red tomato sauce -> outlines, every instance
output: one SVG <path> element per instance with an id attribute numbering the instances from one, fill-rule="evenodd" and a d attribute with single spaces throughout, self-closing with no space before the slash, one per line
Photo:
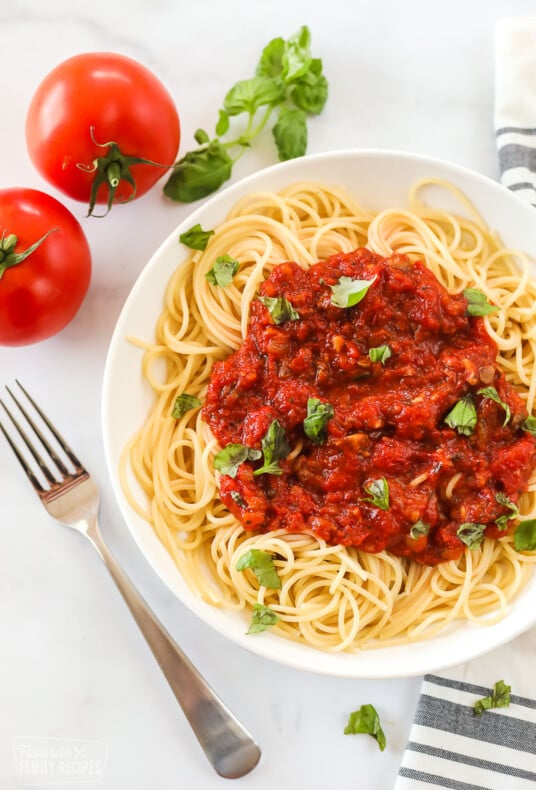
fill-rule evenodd
<path id="1" fill-rule="evenodd" d="M 496 366 L 497 346 L 487 333 L 482 318 L 466 316 L 467 301 L 464 295 L 451 295 L 421 262 L 412 263 L 402 254 L 385 259 L 363 248 L 348 254 L 339 254 L 304 271 L 295 263 L 278 264 L 259 289 L 263 297 L 286 297 L 300 318 L 277 324 L 261 300 L 253 300 L 247 336 L 238 350 L 214 366 L 202 415 L 222 447 L 232 442 L 260 450 L 262 439 L 275 419 L 283 427 L 292 450 L 290 456 L 278 462 L 283 473 L 254 475 L 263 460 L 242 462 L 235 477 L 223 474 L 220 480 L 220 499 L 248 530 L 310 532 L 330 543 L 354 546 L 372 554 L 383 550 L 430 565 L 459 557 L 467 547 L 456 533 L 462 524 L 484 524 L 486 537 L 502 537 L 514 522 L 508 519 L 500 530 L 494 521 L 513 512 L 496 498 L 500 494 L 515 505 L 525 488 L 536 457 L 536 439 L 521 427 L 527 413 L 523 401 Z M 303 426 L 310 397 L 332 405 L 335 413 L 325 426 L 325 441 L 320 445 L 306 437 Z M 332 288 L 342 277 L 374 281 L 360 303 L 347 309 L 332 305 Z M 478 418 L 471 435 L 462 435 L 444 419 L 459 400 L 470 393 Z M 388 485 L 388 506 L 386 510 L 369 501 L 368 486 L 381 479 Z M 477 392 L 491 385 L 512 414 L 506 426 L 504 406 Z M 383 362 L 370 360 L 369 349 L 387 345 L 392 355 Z M 410 534 L 417 521 L 425 524 L 429 534 Z"/>

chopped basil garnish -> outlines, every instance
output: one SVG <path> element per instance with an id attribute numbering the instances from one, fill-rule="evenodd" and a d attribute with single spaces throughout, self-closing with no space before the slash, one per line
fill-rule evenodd
<path id="1" fill-rule="evenodd" d="M 381 726 L 379 715 L 373 705 L 369 704 L 365 704 L 357 711 L 352 712 L 349 717 L 348 723 L 344 730 L 344 734 L 369 734 L 375 738 L 381 751 L 385 750 L 386 744 L 386 738 Z"/>
<path id="2" fill-rule="evenodd" d="M 327 423 L 334 415 L 334 409 L 331 404 L 323 402 L 315 398 L 309 398 L 307 404 L 307 416 L 303 422 L 305 434 L 316 444 L 324 444 L 326 437 L 326 427 Z"/>
<path id="3" fill-rule="evenodd" d="M 205 275 L 206 279 L 213 285 L 225 288 L 231 283 L 240 266 L 238 261 L 228 255 L 224 255 L 217 258 L 212 268 Z"/>
<path id="4" fill-rule="evenodd" d="M 253 606 L 253 612 L 249 628 L 246 634 L 252 634 L 262 632 L 274 626 L 281 618 L 269 607 L 263 604 L 255 603 Z"/>
<path id="5" fill-rule="evenodd" d="M 261 451 L 247 447 L 241 444 L 230 443 L 214 456 L 214 468 L 222 474 L 235 478 L 238 472 L 239 466 L 247 460 L 258 460 L 262 455 Z"/>
<path id="6" fill-rule="evenodd" d="M 259 301 L 265 306 L 273 319 L 274 323 L 278 325 L 290 320 L 299 320 L 300 317 L 298 312 L 293 308 L 291 303 L 285 297 L 259 297 Z"/>
<path id="7" fill-rule="evenodd" d="M 495 684 L 491 695 L 478 700 L 474 705 L 474 711 L 475 715 L 480 716 L 487 710 L 494 708 L 504 708 L 509 707 L 510 703 L 511 686 L 507 685 L 502 680 L 498 680 Z"/>
<path id="8" fill-rule="evenodd" d="M 470 550 L 475 550 L 479 548 L 484 538 L 484 532 L 486 528 L 486 525 L 478 523 L 467 522 L 460 525 L 456 533 L 460 540 L 468 546 Z"/>
<path id="9" fill-rule="evenodd" d="M 475 288 L 467 288 L 462 292 L 468 302 L 466 310 L 466 314 L 470 316 L 483 316 L 499 310 L 498 306 L 491 305 L 488 301 L 484 293 Z"/>
<path id="10" fill-rule="evenodd" d="M 365 490 L 371 496 L 363 499 L 363 500 L 372 504 L 383 510 L 388 510 L 389 506 L 389 487 L 385 478 L 377 479 L 364 486 Z"/>
<path id="11" fill-rule="evenodd" d="M 384 362 L 392 356 L 392 351 L 388 345 L 381 345 L 383 346 L 374 347 L 369 349 L 368 354 L 371 361 L 376 362 L 378 361 L 383 364 Z"/>
<path id="12" fill-rule="evenodd" d="M 282 475 L 282 470 L 278 463 L 278 461 L 286 457 L 289 453 L 291 449 L 286 437 L 285 431 L 277 420 L 274 420 L 262 440 L 263 466 L 256 470 L 253 475 L 269 474 Z"/>
<path id="13" fill-rule="evenodd" d="M 504 427 L 509 421 L 511 417 L 511 412 L 509 406 L 505 402 L 501 400 L 495 388 L 491 386 L 487 386 L 478 390 L 477 393 L 493 401 L 502 407 L 505 412 L 505 418 L 503 422 Z"/>
<path id="14" fill-rule="evenodd" d="M 245 507 L 246 503 L 240 493 L 236 491 L 232 491 L 231 490 L 230 495 L 233 501 L 240 507 Z"/>
<path id="15" fill-rule="evenodd" d="M 189 410 L 201 406 L 201 401 L 195 396 L 185 393 L 183 393 L 177 397 L 174 403 L 171 416 L 178 419 L 182 417 Z"/>
<path id="16" fill-rule="evenodd" d="M 209 239 L 215 232 L 214 230 L 204 231 L 200 224 L 196 224 L 186 232 L 180 235 L 179 239 L 181 243 L 190 248 L 196 250 L 204 251 L 206 249 Z"/>
<path id="17" fill-rule="evenodd" d="M 254 549 L 250 549 L 240 557 L 237 563 L 236 568 L 239 572 L 249 568 L 253 571 L 258 580 L 260 585 L 272 589 L 281 589 L 282 585 L 273 561 L 273 555 L 265 551 Z"/>
<path id="18" fill-rule="evenodd" d="M 430 530 L 430 524 L 427 523 L 419 519 L 410 529 L 410 537 L 415 540 L 419 539 L 420 537 L 428 535 Z"/>
<path id="19" fill-rule="evenodd" d="M 459 400 L 447 415 L 445 421 L 451 428 L 455 429 L 462 435 L 468 436 L 472 434 L 477 422 L 477 415 L 476 410 L 472 396 L 469 394 Z"/>
<path id="20" fill-rule="evenodd" d="M 504 507 L 506 507 L 510 512 L 499 517 L 495 522 L 496 526 L 501 530 L 505 530 L 508 525 L 508 521 L 517 517 L 519 513 L 517 505 L 508 500 L 506 496 L 499 492 L 495 497 L 497 502 Z"/>
<path id="21" fill-rule="evenodd" d="M 372 280 L 356 280 L 346 276 L 341 276 L 337 284 L 330 286 L 332 291 L 331 302 L 334 306 L 342 308 L 348 308 L 356 305 L 363 299 L 370 287 L 376 279 L 375 275 Z"/>
<path id="22" fill-rule="evenodd" d="M 536 437 L 536 417 L 529 415 L 522 425 L 522 428 Z"/>
<path id="23" fill-rule="evenodd" d="M 530 520 L 521 521 L 516 528 L 514 535 L 514 546 L 517 551 L 536 551 L 536 519 L 528 519 Z"/>

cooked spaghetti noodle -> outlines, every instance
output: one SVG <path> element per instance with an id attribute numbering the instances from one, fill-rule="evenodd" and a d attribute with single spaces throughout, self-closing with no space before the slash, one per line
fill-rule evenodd
<path id="1" fill-rule="evenodd" d="M 144 344 L 143 373 L 155 393 L 155 404 L 146 422 L 124 452 L 121 475 L 130 504 L 151 523 L 191 589 L 212 605 L 244 610 L 245 628 L 253 603 L 265 603 L 281 618 L 272 631 L 323 650 L 349 651 L 430 637 L 458 618 L 488 624 L 504 617 L 508 604 L 529 579 L 536 553 L 515 551 L 512 535 L 485 540 L 477 550 L 466 550 L 460 559 L 429 567 L 383 552 L 372 554 L 350 547 L 331 545 L 308 533 L 294 534 L 281 530 L 261 534 L 249 533 L 221 503 L 212 459 L 219 448 L 197 407 L 178 419 L 170 416 L 175 398 L 183 392 L 203 399 L 213 364 L 239 347 L 247 331 L 249 305 L 261 283 L 276 264 L 292 260 L 305 268 L 334 254 L 364 247 L 386 257 L 398 252 L 423 261 L 453 294 L 471 286 L 480 289 L 500 310 L 484 317 L 488 333 L 499 346 L 497 364 L 532 412 L 536 391 L 536 287 L 526 255 L 505 249 L 462 195 L 449 184 L 440 184 L 457 195 L 469 219 L 426 206 L 419 197 L 428 180 L 413 187 L 407 210 L 391 209 L 374 214 L 364 210 L 343 190 L 314 183 L 297 183 L 278 193 L 256 193 L 240 200 L 214 234 L 204 252 L 195 252 L 177 268 L 168 285 L 154 343 Z M 261 587 L 251 570 L 237 571 L 237 561 L 250 547 L 273 554 L 282 585 L 281 591 Z M 213 287 L 205 276 L 217 257 L 227 255 L 239 261 L 241 267 L 228 287 Z M 536 479 L 534 475 L 518 504 L 522 518 L 536 517 Z M 452 490 L 458 481 L 453 476 L 449 485 Z"/>

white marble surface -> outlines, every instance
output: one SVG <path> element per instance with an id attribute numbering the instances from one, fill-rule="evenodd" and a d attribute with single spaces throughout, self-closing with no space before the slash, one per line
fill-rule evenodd
<path id="1" fill-rule="evenodd" d="M 323 56 L 331 94 L 323 115 L 310 125 L 309 152 L 354 147 L 398 148 L 448 159 L 496 178 L 498 174 L 493 132 L 493 33 L 496 18 L 534 13 L 532 0 L 451 0 L 446 4 L 423 0 L 366 0 L 318 2 L 311 0 L 199 0 L 179 3 L 172 0 L 92 0 L 91 4 L 71 0 L 2 0 L 0 7 L 0 63 L 2 107 L 0 130 L 0 187 L 33 186 L 57 196 L 80 218 L 94 254 L 94 273 L 88 297 L 76 319 L 61 335 L 32 347 L 0 350 L 0 382 L 21 378 L 56 418 L 102 487 L 102 528 L 115 553 L 159 617 L 234 711 L 252 729 L 264 751 L 258 769 L 236 783 L 247 790 L 306 787 L 315 790 L 333 786 L 388 790 L 393 786 L 418 696 L 420 680 L 354 681 L 318 677 L 271 664 L 227 642 L 184 609 L 158 581 L 138 551 L 120 517 L 107 480 L 100 430 L 100 388 L 108 341 L 122 304 L 148 257 L 190 209 L 165 202 L 159 187 L 129 206 L 115 208 L 106 220 L 84 219 L 84 207 L 61 197 L 38 176 L 28 159 L 24 139 L 25 112 L 33 92 L 43 75 L 64 58 L 86 50 L 115 50 L 139 59 L 161 76 L 176 100 L 183 127 L 182 153 L 192 147 L 192 134 L 199 126 L 211 128 L 223 95 L 236 80 L 250 75 L 263 45 L 275 35 L 288 36 L 304 23 L 311 28 L 315 55 Z M 0 441 L 0 788 L 24 787 L 15 774 L 14 748 L 21 739 L 35 737 L 97 741 L 108 748 L 104 776 L 92 786 L 110 790 L 143 790 L 152 786 L 212 790 L 225 784 L 210 769 L 165 682 L 100 561 L 82 539 L 50 522 L 4 444 Z M 376 705 L 387 733 L 388 748 L 381 754 L 371 738 L 343 736 L 347 714 L 366 701 Z M 258 148 L 242 158 L 234 178 L 275 162 L 269 136 Z M 74 780 L 62 787 L 80 787 Z"/>

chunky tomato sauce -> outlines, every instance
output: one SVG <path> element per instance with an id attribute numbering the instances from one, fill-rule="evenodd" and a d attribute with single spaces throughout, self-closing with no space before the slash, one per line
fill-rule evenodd
<path id="1" fill-rule="evenodd" d="M 257 299 L 252 302 L 248 334 L 238 351 L 214 366 L 202 414 L 222 447 L 232 443 L 260 450 L 262 440 L 275 419 L 284 429 L 292 452 L 279 463 L 282 474 L 255 474 L 263 459 L 241 463 L 235 476 L 221 475 L 220 498 L 248 530 L 266 531 L 282 528 L 291 532 L 309 531 L 331 543 L 354 546 L 368 552 L 388 551 L 429 565 L 459 557 L 467 547 L 457 534 L 461 525 L 484 525 L 486 537 L 502 537 L 514 522 L 499 518 L 513 514 L 503 502 L 517 503 L 535 461 L 536 439 L 521 426 L 528 414 L 521 399 L 495 365 L 497 347 L 486 331 L 482 318 L 467 316 L 466 296 L 450 294 L 424 265 L 397 254 L 387 260 L 363 248 L 349 254 L 339 254 L 304 271 L 295 263 L 278 264 L 259 290 L 263 297 L 286 297 L 300 318 L 276 324 L 265 303 Z M 306 437 L 303 425 L 310 397 L 333 406 L 333 417 L 326 422 L 324 442 L 320 444 Z M 374 281 L 359 304 L 344 309 L 331 304 L 332 288 L 342 277 Z M 458 401 L 470 394 L 478 418 L 470 435 L 464 435 L 444 421 Z M 388 507 L 379 507 L 368 493 L 375 480 L 388 487 Z M 391 356 L 383 361 L 372 361 L 368 350 L 388 345 Z M 492 386 L 503 405 L 477 392 Z M 511 417 L 505 426 L 506 404 Z"/>

